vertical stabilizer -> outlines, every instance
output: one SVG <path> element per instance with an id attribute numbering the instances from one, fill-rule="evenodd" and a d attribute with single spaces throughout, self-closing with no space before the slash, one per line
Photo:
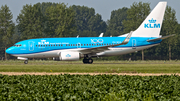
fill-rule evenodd
<path id="1" fill-rule="evenodd" d="M 159 2 L 157 5 L 151 12 L 139 27 L 137 30 L 136 29 L 132 35 L 132 37 L 159 37 L 160 32 L 162 25 L 164 15 L 167 3 L 168 2 Z"/>

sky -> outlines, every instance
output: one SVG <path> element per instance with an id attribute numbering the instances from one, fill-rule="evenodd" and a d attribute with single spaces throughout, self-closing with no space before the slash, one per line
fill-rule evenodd
<path id="1" fill-rule="evenodd" d="M 74 5 L 78 5 L 83 6 L 83 5 L 88 7 L 91 8 L 91 7 L 95 9 L 95 12 L 100 14 L 101 15 L 103 20 L 106 21 L 109 19 L 110 19 L 111 13 L 111 11 L 116 10 L 120 8 L 126 7 L 130 8 L 130 7 L 133 3 L 134 2 L 139 2 L 141 1 L 145 3 L 150 3 L 150 6 L 152 10 L 158 3 L 159 2 L 163 0 L 0 0 L 0 6 L 1 6 L 6 4 L 10 9 L 13 15 L 13 20 L 16 24 L 16 19 L 19 14 L 21 11 L 23 7 L 23 5 L 29 4 L 33 4 L 32 5 L 37 3 L 40 2 L 40 3 L 45 2 L 65 3 L 66 4 L 69 6 Z M 176 12 L 176 17 L 178 21 L 179 24 L 180 22 L 180 0 L 165 0 L 163 1 L 167 1 L 168 5 L 169 6 L 173 8 Z"/>

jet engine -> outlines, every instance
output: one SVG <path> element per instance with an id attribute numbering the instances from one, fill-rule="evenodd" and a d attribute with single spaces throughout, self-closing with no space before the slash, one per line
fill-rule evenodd
<path id="1" fill-rule="evenodd" d="M 61 52 L 59 55 L 59 60 L 62 61 L 75 61 L 79 60 L 81 56 L 79 52 Z"/>

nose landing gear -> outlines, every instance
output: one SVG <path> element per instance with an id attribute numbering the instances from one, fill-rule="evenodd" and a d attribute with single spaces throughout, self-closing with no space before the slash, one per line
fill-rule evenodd
<path id="1" fill-rule="evenodd" d="M 28 60 L 26 60 L 25 59 L 24 64 L 28 64 Z"/>

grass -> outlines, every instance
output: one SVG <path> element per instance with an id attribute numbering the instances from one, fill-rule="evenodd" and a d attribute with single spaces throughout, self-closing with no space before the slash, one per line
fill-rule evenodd
<path id="1" fill-rule="evenodd" d="M 31 61 L 30 60 L 28 64 L 24 64 L 24 62 L 19 60 L 18 62 L 18 60 L 12 61 L 14 60 L 10 60 L 6 61 L 0 61 L 0 72 L 70 72 L 77 73 L 75 72 L 81 73 L 85 72 L 86 73 L 180 73 L 180 61 L 94 61 L 94 63 L 92 64 L 83 64 L 82 61 L 69 61 L 71 62 L 65 61 L 51 61 L 53 60 L 47 61 L 41 61 L 39 60 Z"/>

